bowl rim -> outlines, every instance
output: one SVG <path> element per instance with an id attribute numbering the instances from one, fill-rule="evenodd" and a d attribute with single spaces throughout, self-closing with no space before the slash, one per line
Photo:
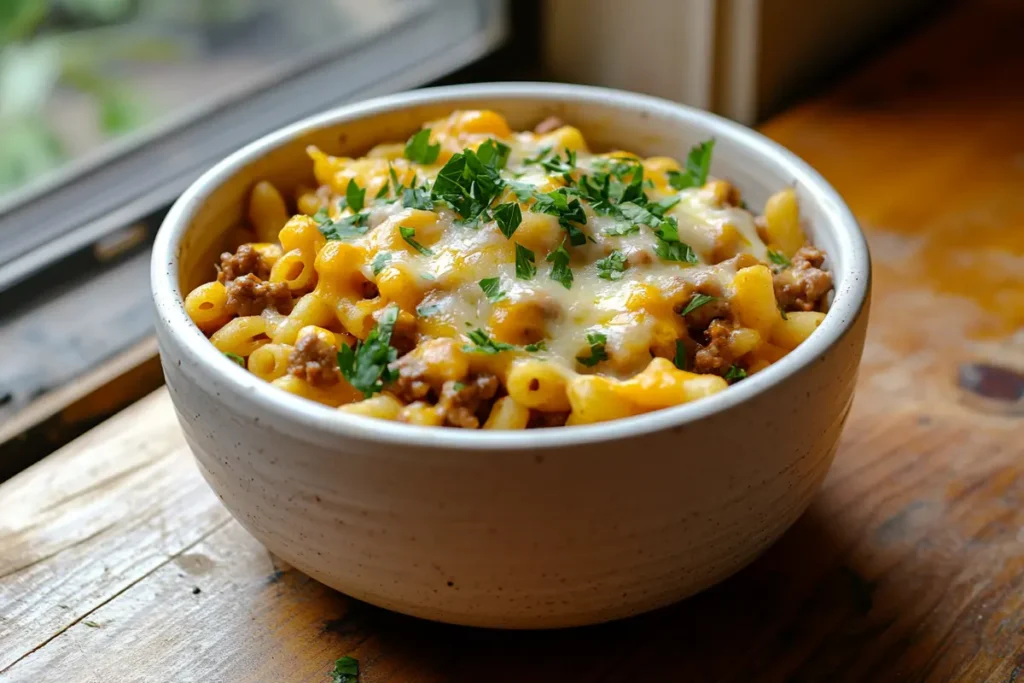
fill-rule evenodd
<path id="1" fill-rule="evenodd" d="M 748 401 L 797 374 L 840 341 L 853 326 L 866 302 L 870 286 L 870 259 L 867 243 L 853 215 L 839 195 L 817 171 L 790 151 L 756 131 L 711 113 L 652 96 L 600 87 L 538 82 L 500 82 L 427 88 L 385 96 L 350 104 L 307 118 L 264 136 L 221 160 L 193 183 L 170 208 L 155 238 L 151 261 L 151 287 L 157 311 L 157 323 L 175 343 L 178 353 L 201 371 L 189 373 L 190 380 L 217 381 L 218 391 L 230 390 L 234 398 L 301 427 L 332 437 L 408 446 L 460 450 L 517 451 L 565 447 L 636 437 L 693 423 Z M 592 102 L 619 108 L 652 112 L 709 130 L 717 138 L 728 138 L 752 154 L 772 157 L 823 211 L 844 261 L 842 285 L 837 288 L 828 314 L 812 336 L 778 362 L 729 389 L 697 401 L 627 418 L 594 424 L 543 429 L 508 431 L 469 430 L 410 425 L 349 414 L 285 392 L 258 378 L 218 352 L 186 314 L 178 276 L 178 250 L 191 219 L 213 191 L 234 176 L 242 167 L 309 131 L 420 105 L 450 102 L 454 110 L 461 101 L 490 98 L 536 99 L 540 102 Z M 161 354 L 166 351 L 161 337 Z"/>

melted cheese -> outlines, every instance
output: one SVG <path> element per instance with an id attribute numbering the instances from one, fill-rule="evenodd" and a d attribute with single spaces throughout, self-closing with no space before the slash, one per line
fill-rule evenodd
<path id="1" fill-rule="evenodd" d="M 468 228 L 452 210 L 440 204 L 424 224 L 424 212 L 403 208 L 400 200 L 371 200 L 372 194 L 386 182 L 386 164 L 367 165 L 367 161 L 335 158 L 313 151 L 320 179 L 331 178 L 329 191 L 321 187 L 316 196 L 327 198 L 335 219 L 352 214 L 348 209 L 339 214 L 336 208 L 350 178 L 368 189 L 369 231 L 348 241 L 366 250 L 366 261 L 360 272 L 368 281 L 379 281 L 372 264 L 382 251 L 391 254 L 387 267 L 402 269 L 414 277 L 413 296 L 403 296 L 402 307 L 416 317 L 421 337 L 466 335 L 479 328 L 496 340 L 522 344 L 523 339 L 509 339 L 499 323 L 510 315 L 531 315 L 543 332 L 529 338 L 530 343 L 543 339 L 546 349 L 533 354 L 583 373 L 595 371 L 625 378 L 643 369 L 654 354 L 672 358 L 675 340 L 685 334 L 678 311 L 692 296 L 695 287 L 713 281 L 726 293 L 736 273 L 731 261 L 717 257 L 725 246 L 730 257 L 745 252 L 763 263 L 768 253 L 748 210 L 719 203 L 706 187 L 676 191 L 665 181 L 664 166 L 679 166 L 661 157 L 653 164 L 645 191 L 651 203 L 676 196 L 679 202 L 666 213 L 678 221 L 679 240 L 691 246 L 700 261 L 694 264 L 665 261 L 654 252 L 659 240 L 648 225 L 627 236 L 606 233 L 617 219 L 597 213 L 584 201 L 587 221 L 579 226 L 589 241 L 581 246 L 569 247 L 573 280 L 570 288 L 551 278 L 552 264 L 545 259 L 567 236 L 556 217 L 531 211 L 532 200 L 520 202 L 524 221 L 510 240 L 503 235 L 494 220 Z M 511 147 L 508 163 L 501 172 L 503 180 L 531 186 L 538 192 L 548 192 L 567 185 L 562 176 L 548 173 L 539 163 L 524 163 L 547 148 L 564 155 L 568 144 L 576 154 L 575 178 L 613 159 L 613 155 L 589 153 L 575 129 L 565 127 L 544 135 L 521 133 L 500 136 L 477 130 L 459 131 L 451 119 L 432 123 L 432 141 L 443 145 L 436 164 L 424 165 L 394 159 L 395 167 L 408 179 L 412 171 L 420 184 L 432 184 L 445 161 L 461 148 L 475 148 L 492 136 Z M 616 250 L 625 255 L 629 264 L 619 280 L 601 279 L 597 262 Z M 537 274 L 527 281 L 516 277 L 514 242 L 534 250 Z M 605 335 L 608 361 L 594 369 L 582 365 L 575 359 L 590 356 L 589 331 Z M 487 278 L 499 278 L 502 301 L 490 302 L 478 283 Z M 401 238 L 400 227 L 410 227 L 415 215 L 414 238 L 428 252 L 423 254 Z M 508 187 L 493 204 L 518 200 Z M 386 146 L 393 158 L 396 146 Z"/>

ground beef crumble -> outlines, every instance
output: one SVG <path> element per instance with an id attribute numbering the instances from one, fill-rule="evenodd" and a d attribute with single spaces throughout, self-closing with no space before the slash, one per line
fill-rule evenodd
<path id="1" fill-rule="evenodd" d="M 325 387 L 332 386 L 340 380 L 340 373 L 337 363 L 337 350 L 330 344 L 324 341 L 315 334 L 304 334 L 298 340 L 289 357 L 288 373 L 306 381 L 314 387 Z"/>
<path id="2" fill-rule="evenodd" d="M 251 274 L 262 280 L 266 280 L 269 276 L 271 268 L 261 254 L 249 244 L 240 245 L 235 253 L 227 252 L 222 253 L 220 257 L 220 265 L 218 269 L 218 281 L 224 284 L 244 275 Z"/>
<path id="3" fill-rule="evenodd" d="M 480 415 L 485 407 L 489 407 L 499 388 L 499 382 L 496 376 L 489 374 L 481 374 L 461 382 L 449 381 L 445 382 L 437 405 L 445 417 L 445 424 L 449 426 L 474 429 L 481 425 Z"/>
<path id="4" fill-rule="evenodd" d="M 696 284 L 692 291 L 692 295 L 679 305 L 676 312 L 681 314 L 695 297 L 699 295 L 711 296 L 713 299 L 689 312 L 683 317 L 691 338 L 700 339 L 715 319 L 730 319 L 732 315 L 731 306 L 720 283 L 715 278 L 708 278 Z"/>
<path id="5" fill-rule="evenodd" d="M 698 348 L 694 358 L 693 371 L 702 374 L 724 374 L 733 363 L 733 359 L 730 347 L 730 335 L 732 328 L 727 324 L 719 320 L 713 320 L 706 331 L 707 343 Z"/>
<path id="6" fill-rule="evenodd" d="M 281 313 L 290 313 L 292 302 L 291 294 L 285 283 L 274 283 L 261 281 L 255 274 L 247 274 L 235 278 L 226 284 L 227 297 L 226 308 L 231 313 L 240 316 L 260 315 L 266 308 L 272 308 Z"/>
<path id="7" fill-rule="evenodd" d="M 821 269 L 825 256 L 820 250 L 810 245 L 805 245 L 796 252 L 791 260 L 791 266 L 774 275 L 774 286 L 776 297 L 784 311 L 811 311 L 819 308 L 824 298 L 832 287 L 832 279 L 829 273 Z"/>
<path id="8" fill-rule="evenodd" d="M 432 386 L 427 380 L 427 366 L 424 360 L 410 353 L 401 357 L 390 365 L 390 369 L 397 374 L 393 382 L 387 389 L 404 403 L 408 404 L 420 400 L 426 399 L 432 390 Z"/>

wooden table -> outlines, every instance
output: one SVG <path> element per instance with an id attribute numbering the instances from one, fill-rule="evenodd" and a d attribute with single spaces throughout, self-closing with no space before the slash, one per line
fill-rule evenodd
<path id="1" fill-rule="evenodd" d="M 599 627 L 547 633 L 501 633 L 429 624 L 356 603 L 281 564 L 235 523 L 199 477 L 179 432 L 165 391 L 157 392 L 0 487 L 0 681 L 325 682 L 334 659 L 348 653 L 361 660 L 365 682 L 617 681 L 774 682 L 954 681 L 1024 682 L 1024 424 L 1011 401 L 966 401 L 958 383 L 961 365 L 977 362 L 1024 366 L 1024 65 L 1019 27 L 1024 14 L 1010 3 L 979 4 L 957 10 L 835 91 L 770 123 L 764 130 L 818 167 L 846 195 L 869 235 L 876 265 L 872 322 L 856 403 L 832 472 L 812 508 L 776 546 L 741 574 L 708 592 L 659 613 Z"/>

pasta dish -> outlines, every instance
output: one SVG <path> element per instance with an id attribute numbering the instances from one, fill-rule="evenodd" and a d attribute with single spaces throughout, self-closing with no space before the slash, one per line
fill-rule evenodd
<path id="1" fill-rule="evenodd" d="M 349 413 L 421 425 L 505 429 L 578 425 L 622 418 L 685 403 L 723 390 L 777 361 L 807 338 L 823 320 L 832 283 L 822 252 L 806 241 L 793 188 L 781 189 L 755 216 L 730 182 L 708 176 L 715 140 L 696 144 L 682 163 L 667 157 L 641 158 L 625 151 L 592 153 L 579 130 L 552 117 L 530 131 L 516 132 L 494 111 L 460 111 L 426 125 L 405 142 L 378 145 L 361 158 L 337 157 L 309 148 L 317 187 L 299 188 L 292 207 L 275 187 L 264 181 L 253 186 L 240 247 L 221 256 L 216 278 L 187 294 L 186 312 L 216 348 L 250 372 L 281 389 Z"/>

